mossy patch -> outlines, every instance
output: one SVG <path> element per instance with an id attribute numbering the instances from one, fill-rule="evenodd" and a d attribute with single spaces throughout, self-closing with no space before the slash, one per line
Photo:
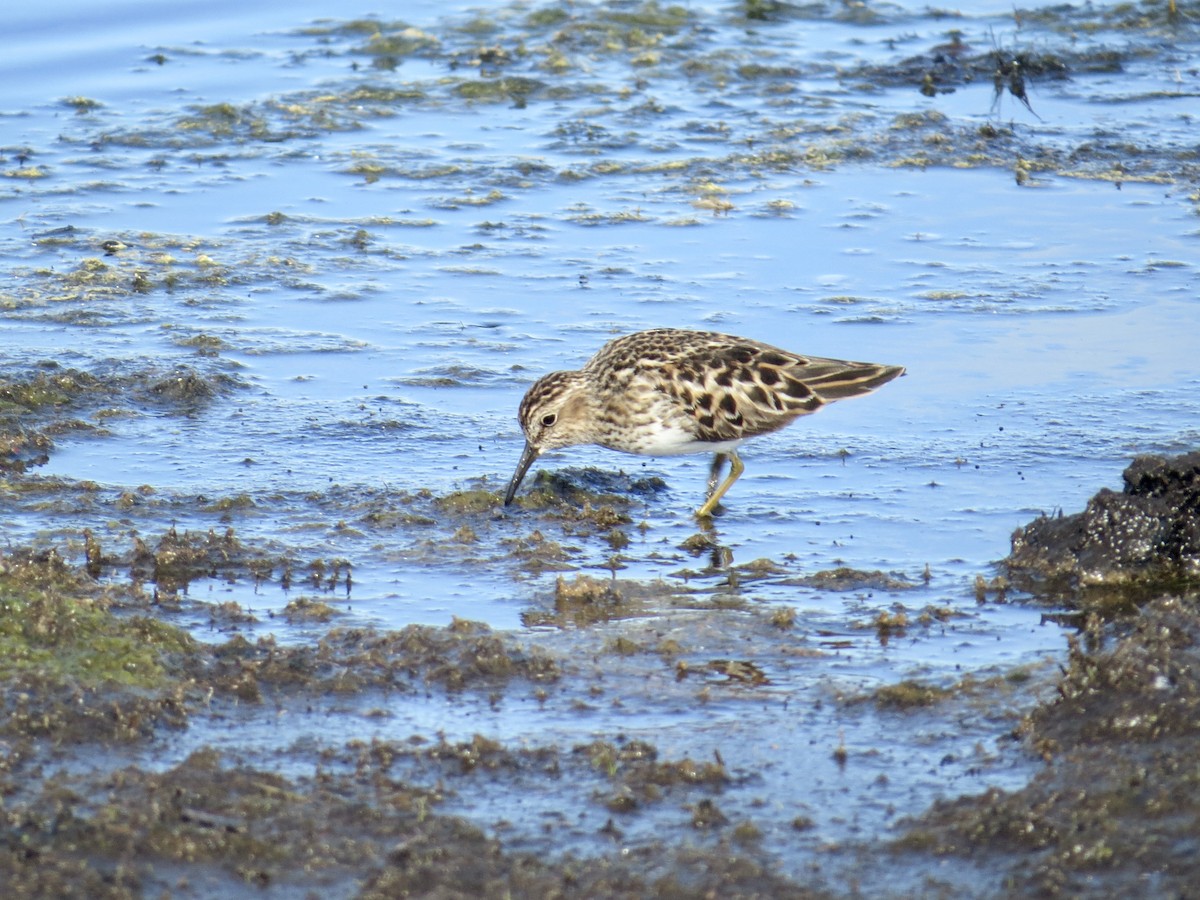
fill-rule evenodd
<path id="1" fill-rule="evenodd" d="M 11 584 L 8 578 L 0 577 L 0 679 L 9 680 L 32 674 L 44 681 L 59 684 L 110 685 L 151 688 L 164 686 L 168 677 L 163 662 L 165 655 L 188 653 L 195 649 L 195 642 L 183 631 L 162 621 L 138 616 L 116 616 L 98 601 L 67 597 L 54 590 L 22 589 Z"/>
<path id="2" fill-rule="evenodd" d="M 872 698 L 877 706 L 883 709 L 895 709 L 900 710 L 931 706 L 953 695 L 953 690 L 939 686 L 912 680 L 905 680 L 895 684 L 882 686 L 873 693 Z"/>
<path id="3" fill-rule="evenodd" d="M 877 570 L 871 571 L 854 569 L 847 567 L 839 567 L 834 569 L 820 571 L 813 574 L 785 579 L 782 583 L 808 587 L 829 591 L 901 591 L 913 588 L 915 584 L 902 577 Z"/>
<path id="4" fill-rule="evenodd" d="M 556 581 L 552 609 L 530 609 L 522 613 L 522 622 L 526 627 L 546 626 L 582 628 L 613 621 L 651 616 L 670 608 L 695 605 L 695 599 L 678 588 L 662 581 L 643 582 L 579 574 L 570 579 L 560 575 Z M 619 636 L 608 649 L 625 654 L 633 643 Z"/>

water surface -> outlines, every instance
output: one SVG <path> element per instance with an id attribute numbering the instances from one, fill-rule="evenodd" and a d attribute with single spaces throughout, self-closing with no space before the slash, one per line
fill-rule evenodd
<path id="1" fill-rule="evenodd" d="M 976 578 L 991 579 L 1013 529 L 1038 514 L 1078 508 L 1136 454 L 1181 452 L 1197 443 L 1196 201 L 1178 160 L 1193 128 L 1195 32 L 1124 24 L 1116 8 L 1025 16 L 994 5 L 942 14 L 900 3 L 848 15 L 840 5 L 753 22 L 735 4 L 508 6 L 405 4 L 402 22 L 304 4 L 55 4 L 13 12 L 0 77 L 0 244 L 6 259 L 0 361 L 14 379 L 54 363 L 109 379 L 188 372 L 221 388 L 202 404 L 153 404 L 134 391 L 90 410 L 0 502 L 7 542 L 55 547 L 78 561 L 85 527 L 114 549 L 167 530 L 234 529 L 241 542 L 295 559 L 346 561 L 354 582 L 310 591 L 339 608 L 345 623 L 382 628 L 477 619 L 574 659 L 579 680 L 551 698 L 360 698 L 278 721 L 254 711 L 158 740 L 138 758 L 161 767 L 206 744 L 267 765 L 312 767 L 273 755 L 317 734 L 398 740 L 420 733 L 563 747 L 600 736 L 644 736 L 672 756 L 720 754 L 749 784 L 721 801 L 771 824 L 763 848 L 793 873 L 821 842 L 870 841 L 939 794 L 1023 783 L 1034 761 L 995 744 L 1013 719 L 966 705 L 915 724 L 842 699 L 911 677 L 944 684 L 1049 668 L 1064 651 L 1061 630 L 1024 605 L 977 603 Z M 621 543 L 568 519 L 443 503 L 461 492 L 502 490 L 522 449 L 515 407 L 540 373 L 579 366 L 610 336 L 663 325 L 728 331 L 817 355 L 905 364 L 908 377 L 745 447 L 746 470 L 715 525 L 721 565 L 689 549 L 708 461 L 634 458 L 582 447 L 543 458 L 537 468 L 662 478 L 665 490 L 633 494 Z M 326 626 L 273 619 L 305 587 L 273 579 L 193 580 L 174 618 L 210 642 L 237 632 L 311 642 Z M 667 602 L 632 621 L 564 629 L 526 624 L 552 606 L 556 577 L 619 577 L 698 593 L 701 612 Z M 615 635 L 677 637 L 695 659 L 755 657 L 771 678 L 761 690 L 678 681 L 671 663 L 605 654 Z M 531 796 L 524 817 L 510 812 L 516 788 L 480 791 L 453 808 L 485 822 L 515 819 L 511 842 L 538 848 L 537 811 L 588 802 L 562 784 Z M 950 63 L 995 48 L 1064 63 L 1028 77 L 1028 106 Z M 909 589 L 827 590 L 803 578 L 839 566 L 891 574 Z M 889 641 L 872 623 L 896 607 L 948 612 Z M 567 548 L 562 571 L 532 567 L 515 549 L 535 533 Z M 593 809 L 570 835 L 585 853 L 608 852 Z M 654 836 L 662 817 L 649 811 L 622 824 L 631 845 Z M 260 620 L 216 626 L 208 608 L 231 600 Z M 763 617 L 778 606 L 796 610 L 796 629 L 780 634 Z M 595 677 L 617 684 L 599 704 L 580 700 Z M 947 92 L 923 95 L 918 74 L 929 70 Z M 800 836 L 786 825 L 802 811 L 818 828 Z M 842 767 L 831 751 L 841 743 L 861 764 Z M 971 52 L 938 50 L 956 30 Z"/>

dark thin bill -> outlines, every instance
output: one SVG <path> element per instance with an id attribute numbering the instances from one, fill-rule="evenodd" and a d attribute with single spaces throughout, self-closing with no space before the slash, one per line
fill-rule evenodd
<path id="1" fill-rule="evenodd" d="M 512 502 L 517 491 L 528 469 L 539 456 L 539 451 L 527 442 L 523 453 L 519 461 L 515 472 L 507 488 L 504 501 L 504 506 L 509 506 Z"/>

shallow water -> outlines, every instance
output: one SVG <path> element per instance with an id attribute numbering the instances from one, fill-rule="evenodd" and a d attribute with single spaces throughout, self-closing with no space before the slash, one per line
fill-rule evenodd
<path id="1" fill-rule="evenodd" d="M 973 585 L 1006 551 L 1011 530 L 1040 513 L 1077 508 L 1137 453 L 1190 450 L 1200 435 L 1196 197 L 1164 175 L 1193 126 L 1195 34 L 1111 29 L 1065 36 L 996 6 L 943 19 L 918 6 L 884 6 L 869 23 L 822 16 L 746 24 L 729 5 L 689 4 L 666 37 L 615 52 L 576 36 L 560 69 L 542 66 L 546 30 L 522 34 L 532 8 L 406 4 L 417 49 L 380 62 L 357 32 L 327 21 L 328 3 L 290 5 L 113 3 L 64 30 L 68 4 L 18 11 L 9 26 L 14 49 L 0 64 L 0 245 L 11 272 L 1 291 L 4 369 L 17 373 L 48 360 L 104 375 L 182 365 L 241 385 L 184 414 L 143 403 L 101 419 L 105 434 L 62 437 L 33 481 L 91 482 L 85 503 L 5 494 L 0 513 L 9 543 L 51 542 L 77 554 L 83 527 L 115 546 L 168 528 L 234 528 L 244 542 L 353 564 L 352 590 L 317 591 L 353 622 L 388 628 L 472 618 L 585 657 L 597 635 L 522 628 L 522 613 L 550 607 L 555 572 L 530 572 L 507 547 L 547 524 L 530 511 L 449 513 L 435 500 L 462 489 L 502 489 L 522 448 L 514 413 L 524 389 L 543 371 L 578 366 L 611 335 L 662 325 L 729 331 L 812 354 L 904 364 L 909 374 L 868 399 L 836 406 L 743 449 L 747 467 L 715 528 L 734 565 L 766 558 L 776 571 L 738 584 L 686 550 L 708 465 L 701 457 L 646 460 L 583 447 L 541 459 L 538 469 L 592 467 L 662 477 L 668 490 L 636 500 L 618 575 L 735 598 L 742 611 L 660 612 L 653 627 L 683 634 L 699 656 L 739 656 L 731 633 L 750 635 L 773 664 L 770 689 L 703 703 L 664 666 L 616 706 L 581 710 L 572 689 L 548 702 L 372 698 L 276 724 L 252 714 L 164 739 L 146 757 L 161 766 L 208 742 L 247 756 L 270 754 L 334 723 L 360 738 L 428 733 L 562 744 L 607 734 L 648 735 L 668 754 L 706 756 L 716 747 L 755 787 L 729 805 L 782 797 L 766 818 L 785 823 L 806 808 L 821 825 L 804 844 L 869 837 L 940 792 L 1022 783 L 1030 762 L 1001 754 L 981 765 L 977 749 L 1005 730 L 983 712 L 958 710 L 931 733 L 828 700 L 910 676 L 942 682 L 1028 665 L 1039 671 L 1063 650 L 1062 634 L 1034 609 L 976 602 Z M 928 51 L 954 27 L 976 46 L 1043 47 L 1079 54 L 1113 43 L 1140 47 L 1120 70 L 1030 81 L 1031 111 L 979 80 L 931 99 L 872 70 Z M 303 643 L 322 630 L 269 618 L 300 591 L 219 578 L 192 582 L 180 618 L 204 639 L 219 640 L 203 604 L 233 600 L 264 621 L 241 629 Z M 796 577 L 839 566 L 890 572 L 914 584 L 910 590 L 837 592 L 795 584 Z M 883 643 L 869 623 L 892 604 L 953 609 L 952 623 Z M 495 81 L 469 59 L 484 44 L 513 54 L 497 71 L 542 82 L 495 102 L 463 96 L 464 86 Z M 571 546 L 570 568 L 605 576 L 615 549 L 594 535 L 546 534 Z M 782 639 L 733 617 L 780 604 L 797 608 L 799 639 Z M 921 156 L 989 127 L 1012 130 L 1006 146 L 960 149 L 948 165 L 920 165 Z M 460 806 L 488 822 L 515 796 L 502 790 Z M 844 771 L 829 754 L 839 740 L 872 762 Z M 370 513 L 412 511 L 416 520 L 380 526 Z M 845 817 L 818 813 L 847 793 L 857 799 Z M 151 486 L 143 506 L 119 507 L 121 494 Z M 1125 140 L 1128 166 L 1112 169 L 1105 153 Z M 575 837 L 593 851 L 598 822 L 586 822 Z M 632 841 L 658 827 L 650 815 L 627 829 Z M 1062 158 L 1040 170 L 1031 147 Z M 92 278 L 73 277 L 91 258 L 103 266 Z M 817 661 L 787 656 L 797 646 L 820 652 Z M 381 704 L 392 711 L 382 722 L 362 713 Z M 769 838 L 790 853 L 785 825 Z M 477 541 L 451 539 L 467 523 Z M 233 510 L 211 501 L 246 496 Z"/>

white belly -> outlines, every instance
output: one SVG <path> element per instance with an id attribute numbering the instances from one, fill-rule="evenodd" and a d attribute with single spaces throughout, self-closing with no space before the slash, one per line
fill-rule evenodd
<path id="1" fill-rule="evenodd" d="M 640 455 L 655 456 L 666 456 L 726 452 L 737 449 L 743 442 L 742 438 L 719 442 L 705 442 L 697 440 L 691 432 L 682 428 L 659 424 L 654 428 L 641 431 L 635 437 L 630 435 L 618 445 L 610 445 L 615 449 Z"/>

